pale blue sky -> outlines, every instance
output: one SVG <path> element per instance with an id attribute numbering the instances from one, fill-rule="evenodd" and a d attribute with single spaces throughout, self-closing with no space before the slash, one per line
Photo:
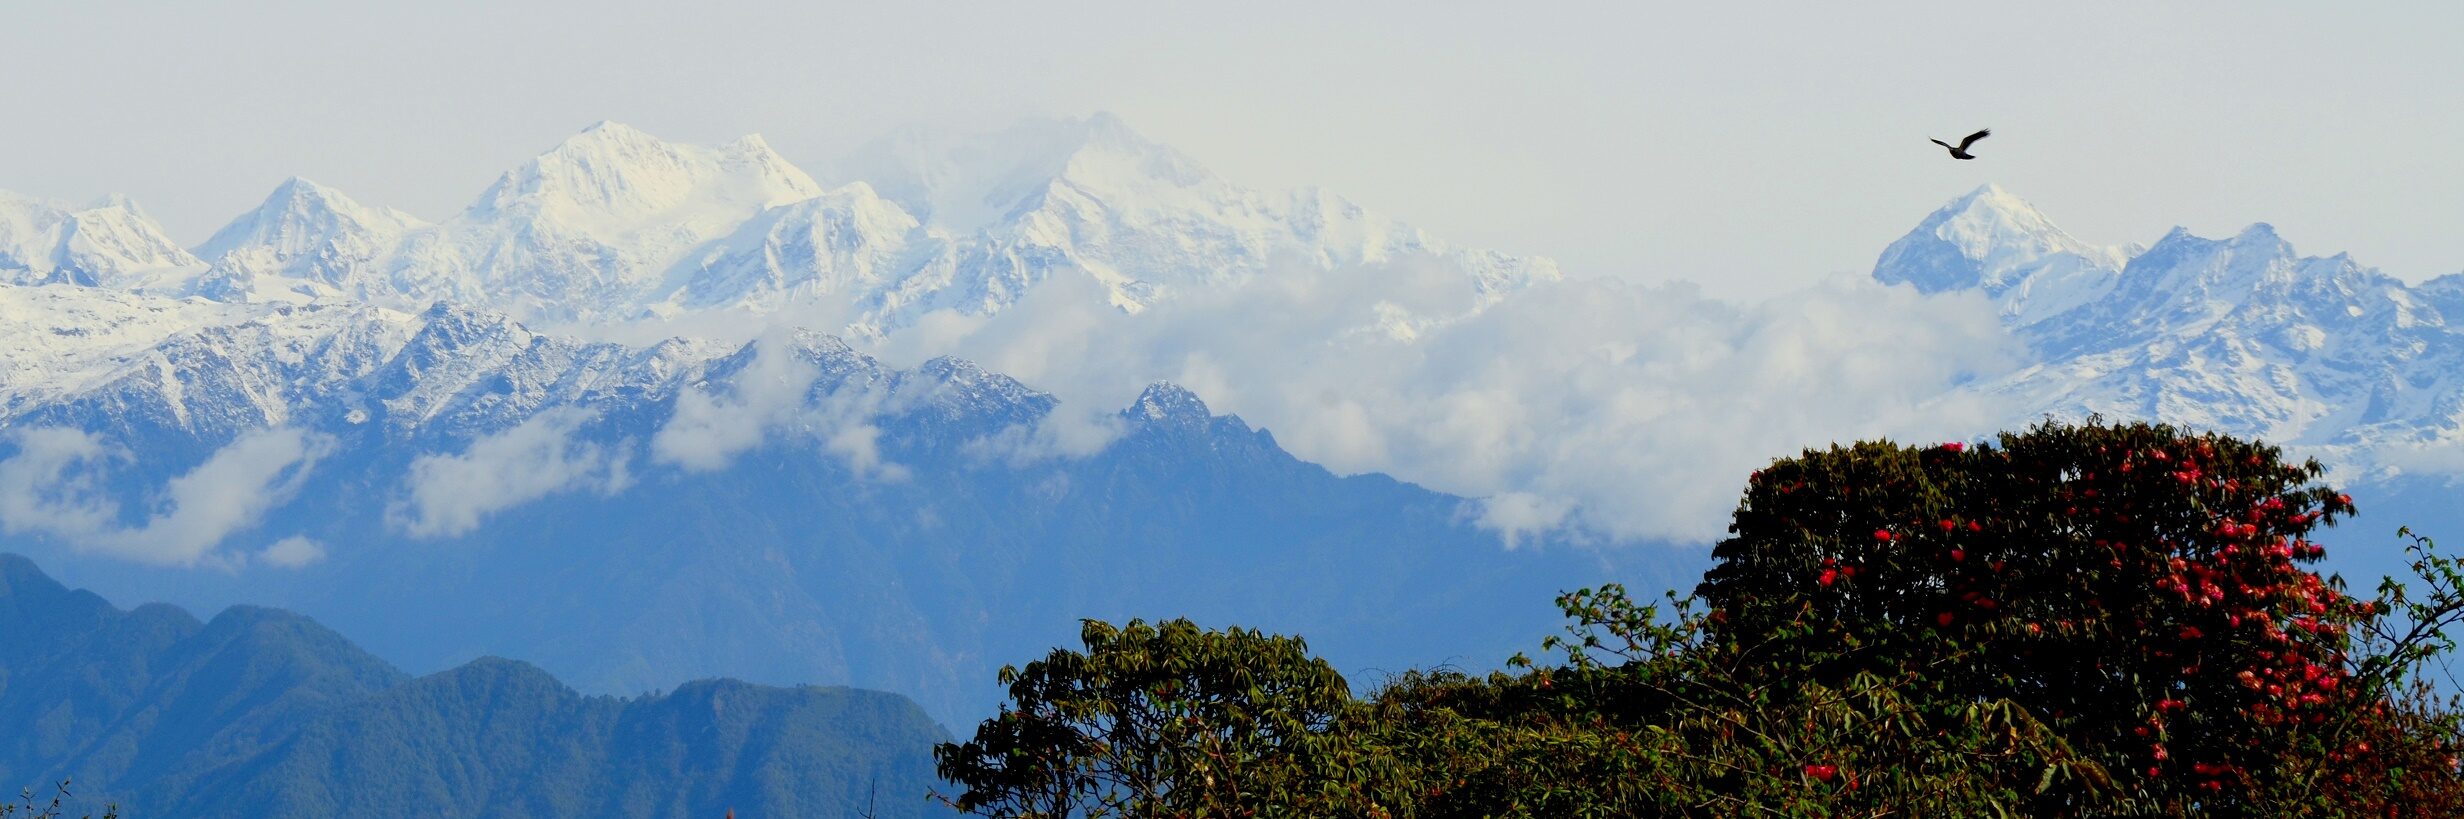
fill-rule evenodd
<path id="1" fill-rule="evenodd" d="M 2464 135 L 2464 4 L 2062 4 L 1550 4 L 1544 12 L 1491 3 L 1077 3 L 551 2 L 77 2 L 20 0 L 0 6 L 0 188 L 77 202 L 115 191 L 135 195 L 184 242 L 195 243 L 292 173 L 434 220 L 459 209 L 500 171 L 598 119 L 617 119 L 672 139 L 716 141 L 758 131 L 792 159 L 815 169 L 853 145 L 904 123 L 992 123 L 1023 114 L 1109 110 L 1239 182 L 1267 188 L 1318 183 L 1463 244 L 1554 255 L 1574 274 L 1698 280 L 1717 295 L 1753 296 L 1868 267 L 1880 248 L 1936 205 L 1985 181 L 2001 182 L 2089 242 L 2151 241 L 2177 222 L 2211 235 L 2266 220 L 2308 253 L 2346 252 L 2410 280 L 2464 269 Z M 1993 127 L 1975 162 L 1951 162 L 1924 139 Z"/>

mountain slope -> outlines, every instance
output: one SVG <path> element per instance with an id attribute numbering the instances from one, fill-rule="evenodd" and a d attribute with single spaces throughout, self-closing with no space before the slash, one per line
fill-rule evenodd
<path id="1" fill-rule="evenodd" d="M 69 591 L 14 554 L 0 557 L 0 777 L 29 783 L 74 779 L 84 799 L 119 802 L 125 815 L 205 817 L 655 817 L 714 814 L 734 807 L 752 815 L 855 816 L 879 798 L 875 816 L 921 816 L 932 780 L 930 747 L 947 737 L 910 702 L 894 695 L 839 689 L 762 687 L 731 681 L 697 681 L 665 695 L 625 699 L 582 696 L 530 665 L 491 658 L 414 680 L 304 617 L 275 610 L 234 607 L 205 624 L 160 603 L 122 612 L 89 593 Z"/>

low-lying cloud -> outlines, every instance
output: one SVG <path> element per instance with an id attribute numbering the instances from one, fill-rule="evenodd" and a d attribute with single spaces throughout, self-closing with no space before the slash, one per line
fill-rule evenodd
<path id="1" fill-rule="evenodd" d="M 78 549 L 156 565 L 236 564 L 245 557 L 226 554 L 217 549 L 225 539 L 256 524 L 267 511 L 289 500 L 316 463 L 332 451 L 332 439 L 294 429 L 261 430 L 240 436 L 189 471 L 166 482 L 152 505 L 157 511 L 132 524 L 105 484 L 114 465 L 137 462 L 138 456 L 91 433 L 72 429 L 39 427 L 14 434 L 15 454 L 0 463 L 0 529 L 12 534 L 38 533 L 55 537 Z"/>
<path id="2" fill-rule="evenodd" d="M 1261 277 L 1247 284 L 1181 294 L 1134 315 L 1117 311 L 1083 278 L 1063 274 L 993 318 L 937 317 L 926 332 L 894 335 L 880 347 L 885 356 L 907 364 L 938 353 L 964 356 L 1064 399 L 1055 425 L 1097 425 L 1154 380 L 1173 381 L 1199 394 L 1214 408 L 1268 428 L 1296 455 L 1344 473 L 1382 472 L 1448 492 L 1486 499 L 1474 518 L 1509 539 L 1565 528 L 1620 539 L 1708 540 L 1719 536 L 1747 473 L 1775 456 L 1864 436 L 1946 441 L 1989 431 L 2009 418 L 1996 399 L 1955 388 L 2009 369 L 2019 350 L 1989 307 L 1970 294 L 1927 296 L 1851 278 L 1749 305 L 1709 299 L 1691 285 L 1645 286 L 1611 280 L 1544 283 L 1483 306 L 1461 273 L 1438 261 L 1413 259 L 1386 265 Z"/>
<path id="3" fill-rule="evenodd" d="M 873 421 L 896 404 L 897 397 L 867 384 L 842 384 L 818 390 L 823 374 L 818 366 L 801 355 L 793 335 L 772 332 L 752 341 L 752 358 L 723 385 L 689 389 L 678 396 L 671 417 L 654 435 L 649 445 L 653 461 L 697 473 L 722 469 L 740 455 L 769 441 L 775 435 L 793 434 L 812 440 L 823 452 L 841 460 L 857 477 L 899 481 L 909 475 L 905 467 L 884 459 L 879 443 L 881 431 Z"/>
<path id="4" fill-rule="evenodd" d="M 496 512 L 562 492 L 586 490 L 615 495 L 632 484 L 625 444 L 605 445 L 583 441 L 576 434 L 597 415 L 575 406 L 548 409 L 507 430 L 477 438 L 462 453 L 421 456 L 410 465 L 406 479 L 406 496 L 391 516 L 402 530 L 419 537 L 454 536 L 471 531 Z"/>

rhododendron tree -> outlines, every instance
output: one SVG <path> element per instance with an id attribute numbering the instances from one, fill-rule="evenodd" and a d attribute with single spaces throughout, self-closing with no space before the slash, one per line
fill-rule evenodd
<path id="1" fill-rule="evenodd" d="M 2325 554 L 2311 535 L 2354 510 L 2351 498 L 2319 484 L 2319 464 L 2290 462 L 2272 446 L 2156 425 L 2046 424 L 1984 444 L 1911 447 L 1875 442 L 1808 452 L 1755 473 L 1700 591 L 1717 641 L 1754 646 L 1768 675 L 1823 683 L 1863 673 L 1920 673 L 1922 692 L 1944 708 L 2002 699 L 2021 704 L 2114 774 L 2126 792 L 2157 803 L 2228 812 L 2285 776 L 2287 754 L 2333 762 L 2357 752 L 2340 744 L 2358 716 L 2380 707 L 2376 686 L 2357 683 L 2350 631 L 2378 617 L 2378 608 L 2306 568 Z"/>

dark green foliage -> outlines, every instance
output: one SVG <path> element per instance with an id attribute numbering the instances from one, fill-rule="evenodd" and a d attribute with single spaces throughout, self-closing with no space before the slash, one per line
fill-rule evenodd
<path id="1" fill-rule="evenodd" d="M 1011 701 L 969 741 L 936 748 L 941 774 L 965 789 L 951 802 L 960 809 L 997 817 L 1248 816 L 1295 804 L 1341 805 L 1360 793 L 1371 773 L 1347 753 L 1335 720 L 1352 702 L 1344 679 L 1299 640 L 1235 628 L 1218 633 L 1179 619 L 1154 625 L 1134 620 L 1121 628 L 1089 620 L 1083 630 L 1084 653 L 1060 649 L 1022 669 L 1003 669 Z"/>
<path id="2" fill-rule="evenodd" d="M 1445 817 L 1856 815 L 1887 812 L 1934 816 L 1988 815 L 2020 796 L 1997 772 L 2021 767 L 2075 791 L 2103 787 L 2102 770 L 2082 760 L 2038 720 L 2007 703 L 1972 703 L 1945 714 L 1930 714 L 1920 679 L 1860 673 L 1830 685 L 1761 678 L 1751 648 L 1712 640 L 1703 620 L 1681 599 L 1673 611 L 1636 605 L 1616 586 L 1567 595 L 1559 601 L 1573 621 L 1568 634 L 1545 642 L 1563 653 L 1563 664 L 1477 679 L 1456 675 L 1407 675 L 1394 681 L 1371 704 L 1378 741 L 1407 755 L 1420 782 L 1417 799 L 1397 814 Z"/>
<path id="3" fill-rule="evenodd" d="M 1254 713 L 1306 713 L 1305 733 L 1167 768 L 1242 783 L 1243 791 L 1200 803 L 1172 801 L 1187 780 L 1088 780 L 1087 759 L 1118 766 L 1104 732 L 1010 712 L 982 727 L 975 742 L 941 749 L 942 771 L 970 784 L 997 780 L 1003 794 L 1126 793 L 1117 813 L 1414 817 L 2041 816 L 2464 816 L 2458 704 L 2429 698 L 2419 670 L 2449 648 L 2441 631 L 2464 620 L 2464 565 L 2414 538 L 2416 591 L 2391 581 L 2367 601 L 2304 568 L 2324 554 L 2308 534 L 2353 509 L 2349 498 L 2317 484 L 2318 466 L 2286 463 L 2274 448 L 2158 426 L 2042 425 L 1989 446 L 1857 444 L 1787 458 L 1756 474 L 1697 597 L 1670 596 L 1668 607 L 1638 605 L 1617 585 L 1561 596 L 1569 631 L 1543 642 L 1557 661 L 1514 660 L 1515 673 L 1406 672 L 1367 701 L 1291 703 L 1235 684 L 1210 686 L 1197 728 L 1143 738 L 1134 759 L 1173 760 Z M 1280 651 L 1209 652 L 1215 638 L 1183 625 L 1174 640 L 1121 640 L 1090 626 L 1088 656 L 1065 652 L 1008 679 L 1021 712 L 1127 714 L 1155 705 L 1159 691 L 1109 684 L 1118 669 L 1189 657 L 1218 681 L 1301 662 L 1296 640 Z M 960 806 L 1002 816 L 1061 816 L 1085 802 L 962 800 Z"/>
<path id="4" fill-rule="evenodd" d="M 143 817 L 625 817 L 716 816 L 731 808 L 751 816 L 920 816 L 942 812 L 926 799 L 934 783 L 930 748 L 947 736 L 911 702 L 891 694 L 822 687 L 779 688 L 728 681 L 693 682 L 665 695 L 628 699 L 581 695 L 531 665 L 490 658 L 413 680 L 303 617 L 268 609 L 236 607 L 203 624 L 166 605 L 121 612 L 92 594 L 65 589 L 18 556 L 0 557 L 0 781 L 80 783 L 66 810 L 99 810 L 110 800 Z"/>

